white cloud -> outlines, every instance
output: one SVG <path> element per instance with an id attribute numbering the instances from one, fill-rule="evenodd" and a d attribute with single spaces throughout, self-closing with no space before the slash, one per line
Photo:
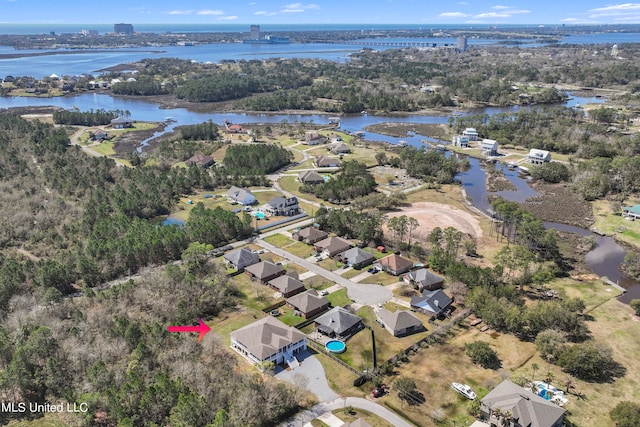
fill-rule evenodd
<path id="1" fill-rule="evenodd" d="M 465 13 L 459 12 L 445 12 L 438 15 L 439 17 L 452 18 L 463 18 L 471 16 L 471 15 Z"/>
<path id="2" fill-rule="evenodd" d="M 254 2 L 251 2 L 247 4 L 250 6 L 254 6 L 258 3 Z"/>
<path id="3" fill-rule="evenodd" d="M 622 17 L 619 19 L 624 19 L 631 16 L 636 17 L 640 12 L 640 3 L 627 3 L 621 4 L 608 6 L 589 10 L 591 18 L 604 17 Z"/>
<path id="4" fill-rule="evenodd" d="M 461 2 L 457 2 L 457 4 L 462 5 L 468 5 L 469 3 L 465 1 L 459 1 Z"/>
<path id="5" fill-rule="evenodd" d="M 217 20 L 226 21 L 236 20 L 240 17 L 233 15 L 229 15 L 231 16 L 226 16 L 217 18 Z"/>
<path id="6" fill-rule="evenodd" d="M 493 9 L 498 10 L 494 12 L 488 12 L 475 15 L 472 19 L 477 19 L 481 20 L 488 19 L 495 19 L 510 18 L 514 15 L 521 14 L 527 14 L 532 12 L 530 10 L 522 9 L 513 9 L 509 7 L 505 6 L 493 6 Z"/>
<path id="7" fill-rule="evenodd" d="M 173 15 L 189 15 L 193 13 L 193 10 L 174 10 L 169 12 L 168 13 L 168 14 Z"/>
<path id="8" fill-rule="evenodd" d="M 489 12 L 487 13 L 482 13 L 474 16 L 474 19 L 482 19 L 501 18 L 508 18 L 512 16 L 508 13 Z"/>
<path id="9" fill-rule="evenodd" d="M 273 16 L 277 15 L 277 12 L 258 11 L 257 11 L 253 13 L 255 14 L 253 15 L 264 16 Z"/>
<path id="10" fill-rule="evenodd" d="M 510 9 L 510 7 L 509 6 L 495 5 L 497 6 L 493 6 L 492 9 L 500 10 L 501 9 Z"/>
<path id="11" fill-rule="evenodd" d="M 224 15 L 224 12 L 220 10 L 214 10 L 204 9 L 206 10 L 201 10 L 196 13 L 199 15 L 210 15 L 219 16 Z"/>
<path id="12" fill-rule="evenodd" d="M 288 5 L 287 5 L 280 11 L 283 13 L 299 13 L 304 12 L 307 10 L 317 10 L 321 8 L 316 4 L 305 4 L 307 5 L 300 3 L 293 3 Z"/>

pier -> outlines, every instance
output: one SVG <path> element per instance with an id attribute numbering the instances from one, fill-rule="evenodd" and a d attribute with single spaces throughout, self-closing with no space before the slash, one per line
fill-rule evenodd
<path id="1" fill-rule="evenodd" d="M 599 279 L 603 282 L 603 283 L 612 287 L 616 289 L 622 293 L 625 293 L 626 291 L 627 290 L 616 283 L 610 280 L 608 277 L 604 276 Z"/>

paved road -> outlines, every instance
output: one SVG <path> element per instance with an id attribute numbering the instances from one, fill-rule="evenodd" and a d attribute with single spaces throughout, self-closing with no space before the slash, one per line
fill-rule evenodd
<path id="1" fill-rule="evenodd" d="M 355 283 L 323 268 L 313 263 L 268 243 L 261 239 L 257 239 L 253 242 L 277 255 L 294 262 L 302 267 L 346 288 L 348 296 L 357 303 L 364 305 L 375 305 L 379 303 L 385 303 L 391 299 L 392 295 L 391 291 L 382 286 L 376 285 Z"/>

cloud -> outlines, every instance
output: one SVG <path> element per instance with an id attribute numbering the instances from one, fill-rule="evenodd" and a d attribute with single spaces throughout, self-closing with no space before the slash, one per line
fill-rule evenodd
<path id="1" fill-rule="evenodd" d="M 189 15 L 193 13 L 193 10 L 174 10 L 169 12 L 168 13 L 168 14 L 173 15 Z"/>
<path id="2" fill-rule="evenodd" d="M 223 11 L 219 10 L 214 10 L 204 9 L 206 10 L 201 10 L 197 12 L 197 15 L 209 15 L 220 16 L 225 14 Z"/>
<path id="3" fill-rule="evenodd" d="M 277 15 L 277 12 L 258 11 L 257 11 L 253 13 L 255 14 L 253 15 L 264 16 L 273 16 Z"/>
<path id="4" fill-rule="evenodd" d="M 492 9 L 500 10 L 501 9 L 510 9 L 510 7 L 509 6 L 495 5 L 497 6 L 493 6 Z"/>
<path id="5" fill-rule="evenodd" d="M 521 9 L 513 9 L 509 7 L 505 6 L 493 6 L 493 9 L 498 10 L 494 12 L 487 12 L 476 15 L 472 18 L 476 20 L 495 19 L 499 19 L 510 18 L 514 15 L 531 13 L 531 10 Z"/>
<path id="6" fill-rule="evenodd" d="M 471 15 L 461 12 L 445 12 L 438 15 L 439 17 L 452 18 L 463 18 L 471 16 Z"/>
<path id="7" fill-rule="evenodd" d="M 254 2 L 251 2 L 247 4 L 250 6 L 254 6 L 258 3 Z"/>
<path id="8" fill-rule="evenodd" d="M 287 5 L 279 12 L 286 13 L 301 13 L 306 11 L 307 10 L 317 10 L 321 8 L 316 4 L 305 4 L 307 5 L 300 3 L 293 3 L 288 5 Z"/>
<path id="9" fill-rule="evenodd" d="M 489 12 L 487 13 L 482 13 L 474 16 L 474 19 L 482 19 L 501 18 L 508 18 L 513 16 L 507 13 Z"/>
<path id="10" fill-rule="evenodd" d="M 457 4 L 462 5 L 468 5 L 469 3 L 465 1 L 459 1 L 461 2 L 457 2 Z"/>
<path id="11" fill-rule="evenodd" d="M 640 12 L 640 3 L 624 3 L 626 4 L 621 4 L 606 6 L 607 7 L 596 8 L 589 10 L 591 18 L 602 17 L 621 17 L 621 19 L 631 16 L 637 16 Z"/>
<path id="12" fill-rule="evenodd" d="M 225 16 L 217 18 L 217 20 L 223 21 L 227 21 L 236 20 L 240 17 L 233 15 L 229 15 L 231 16 Z"/>

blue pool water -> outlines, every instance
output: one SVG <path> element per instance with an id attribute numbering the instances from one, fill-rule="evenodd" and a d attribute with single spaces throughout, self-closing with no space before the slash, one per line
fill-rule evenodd
<path id="1" fill-rule="evenodd" d="M 264 219 L 265 217 L 265 215 L 261 212 L 255 211 L 251 213 L 251 215 L 257 217 L 259 219 Z"/>
<path id="2" fill-rule="evenodd" d="M 341 353 L 345 351 L 346 349 L 346 344 L 340 341 L 336 340 L 329 340 L 325 345 L 326 349 L 333 353 Z"/>

